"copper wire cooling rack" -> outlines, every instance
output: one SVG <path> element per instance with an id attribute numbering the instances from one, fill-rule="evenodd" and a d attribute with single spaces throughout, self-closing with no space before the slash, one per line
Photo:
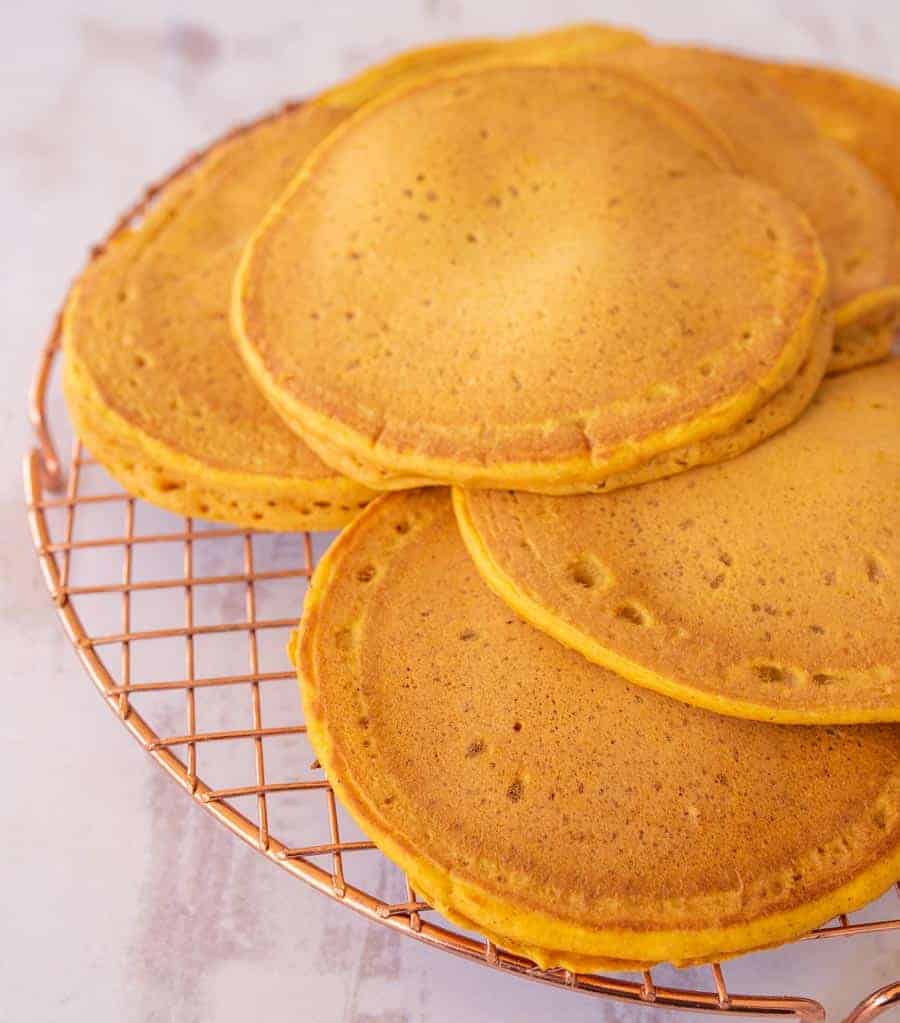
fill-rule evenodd
<path id="1" fill-rule="evenodd" d="M 355 827 L 339 806 L 308 745 L 294 674 L 284 650 L 288 631 L 295 626 L 307 582 L 328 535 L 257 533 L 177 518 L 123 492 L 73 438 L 68 460 L 59 457 L 48 422 L 60 394 L 50 385 L 61 339 L 58 320 L 42 354 L 29 399 L 36 444 L 25 456 L 25 492 L 32 535 L 42 571 L 66 633 L 108 706 L 152 758 L 214 817 L 260 853 L 331 898 L 385 926 L 480 964 L 566 989 L 642 1005 L 745 1015 L 793 1017 L 811 1023 L 825 1020 L 824 1006 L 808 997 L 732 993 L 720 964 L 684 972 L 665 968 L 665 984 L 649 971 L 629 979 L 543 969 L 445 921 L 413 892 L 408 881 Z M 822 940 L 900 928 L 893 911 L 873 920 L 871 910 L 864 921 L 842 917 L 808 937 Z M 845 1023 L 866 1023 L 900 1000 L 900 982 L 893 982 L 863 998 Z M 113 229 L 110 239 L 142 215 L 164 185 L 197 163 L 199 152 L 148 193 Z M 72 433 L 61 416 L 60 429 Z"/>
<path id="2" fill-rule="evenodd" d="M 447 924 L 416 895 L 404 877 L 345 818 L 307 743 L 295 678 L 283 647 L 326 535 L 256 533 L 176 518 L 124 493 L 74 439 L 67 464 L 59 459 L 48 427 L 47 394 L 59 342 L 57 330 L 44 350 L 32 392 L 31 411 L 38 443 L 25 457 L 25 490 L 34 543 L 51 596 L 67 634 L 106 703 L 152 758 L 214 817 L 265 856 L 335 900 L 388 927 L 481 964 L 564 988 L 646 1005 L 727 1013 L 790 1016 L 812 1023 L 825 1019 L 822 1004 L 807 998 L 731 993 L 719 963 L 708 968 L 708 990 L 657 984 L 649 971 L 634 980 L 547 970 Z M 822 939 L 900 928 L 900 918 L 853 922 L 843 917 L 810 936 Z M 899 981 L 870 994 L 847 1019 L 866 1022 L 900 999 Z M 153 601 L 154 622 L 146 621 L 148 594 L 161 592 L 172 599 Z M 156 647 L 149 675 L 142 667 L 149 647 Z M 159 678 L 159 665 L 171 668 Z M 696 969 L 687 978 L 696 986 Z"/>

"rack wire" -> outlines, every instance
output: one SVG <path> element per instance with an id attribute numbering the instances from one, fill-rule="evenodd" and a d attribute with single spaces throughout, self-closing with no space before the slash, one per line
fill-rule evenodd
<path id="1" fill-rule="evenodd" d="M 263 855 L 330 898 L 380 924 L 475 963 L 568 990 L 648 1006 L 743 1015 L 794 1017 L 808 1023 L 824 1021 L 824 1006 L 810 997 L 732 993 L 720 963 L 706 968 L 706 989 L 697 988 L 697 971 L 675 971 L 676 983 L 658 983 L 650 970 L 633 979 L 543 969 L 443 920 L 343 813 L 308 744 L 294 674 L 284 649 L 288 630 L 296 626 L 303 592 L 327 536 L 260 533 L 176 518 L 122 492 L 74 438 L 64 464 L 51 435 L 47 405 L 61 338 L 58 319 L 41 355 L 29 400 L 36 445 L 24 456 L 25 492 L 32 537 L 49 593 L 72 645 L 107 705 L 151 757 L 193 798 L 221 823 Z M 900 929 L 900 916 L 852 921 L 844 916 L 811 934 L 807 940 L 823 940 Z M 848 1016 L 845 1023 L 867 1023 L 900 999 L 900 980 L 867 995 Z M 141 216 L 165 183 L 195 164 L 201 152 L 152 189 L 115 225 L 110 238 Z M 148 603 L 148 595 L 162 592 L 173 599 Z"/>

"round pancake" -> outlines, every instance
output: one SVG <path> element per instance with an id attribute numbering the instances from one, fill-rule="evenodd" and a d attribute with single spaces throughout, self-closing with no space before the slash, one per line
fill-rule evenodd
<path id="1" fill-rule="evenodd" d="M 826 270 L 809 222 L 780 194 L 732 172 L 718 135 L 674 100 L 614 68 L 493 68 L 421 84 L 368 105 L 321 145 L 247 247 L 235 284 L 233 324 L 248 366 L 281 415 L 327 460 L 334 447 L 348 455 L 357 479 L 387 489 L 442 482 L 566 492 L 634 467 L 661 452 L 729 430 L 794 375 L 818 327 Z"/>
<path id="2" fill-rule="evenodd" d="M 737 456 L 791 423 L 803 412 L 815 394 L 831 361 L 833 334 L 833 319 L 828 316 L 823 316 L 812 347 L 796 374 L 765 403 L 752 412 L 728 433 L 715 435 L 654 456 L 636 468 L 613 474 L 587 487 L 583 484 L 575 484 L 569 490 L 574 493 L 607 492 L 676 474 L 695 466 L 714 463 Z M 319 442 L 317 446 L 329 464 L 352 477 L 367 473 L 366 467 L 334 446 Z M 565 493 L 565 487 L 558 485 L 555 493 Z"/>
<path id="3" fill-rule="evenodd" d="M 892 726 L 796 729 L 714 715 L 631 685 L 521 621 L 481 581 L 456 530 L 446 491 L 426 490 L 381 497 L 343 533 L 316 571 L 293 652 L 299 667 L 309 737 L 339 799 L 383 852 L 401 867 L 435 907 L 497 935 L 498 942 L 555 950 L 546 965 L 564 965 L 583 955 L 675 963 L 725 955 L 791 939 L 879 894 L 893 882 L 900 867 L 900 730 Z"/>
<path id="4" fill-rule="evenodd" d="M 508 40 L 472 40 L 401 54 L 324 93 L 315 103 L 289 108 L 218 143 L 203 160 L 173 178 L 140 228 L 117 233 L 112 244 L 93 260 L 71 296 L 65 320 L 65 389 L 73 420 L 86 445 L 127 490 L 178 513 L 269 529 L 334 528 L 345 524 L 371 495 L 366 488 L 337 474 L 289 431 L 252 383 L 235 351 L 226 319 L 230 288 L 242 244 L 311 150 L 354 109 L 381 92 L 436 68 L 461 66 L 502 53 L 524 61 L 575 60 L 641 41 L 638 34 L 594 24 Z"/>
<path id="5" fill-rule="evenodd" d="M 323 105 L 312 104 L 284 111 L 215 146 L 200 163 L 173 179 L 139 227 L 121 231 L 87 268 L 71 294 L 64 314 L 65 392 L 74 424 L 89 449 L 129 491 L 178 513 L 266 529 L 331 529 L 346 523 L 371 496 L 371 491 L 333 471 L 282 423 L 248 376 L 230 336 L 227 311 L 231 283 L 242 243 L 310 149 L 343 118 Z"/>
<path id="6" fill-rule="evenodd" d="M 818 131 L 813 121 L 752 63 L 723 53 L 688 47 L 644 46 L 612 54 L 605 60 L 668 89 L 726 134 L 740 168 L 782 192 L 802 208 L 818 232 L 829 266 L 830 290 L 838 327 L 835 371 L 859 362 L 862 339 L 873 353 L 882 343 L 880 325 L 887 315 L 894 319 L 900 300 L 900 266 L 896 259 L 898 240 L 897 206 L 892 193 L 866 165 Z M 875 307 L 876 317 L 862 315 Z"/>
<path id="7" fill-rule="evenodd" d="M 891 192 L 896 202 L 900 205 L 900 90 L 864 77 L 833 69 L 796 64 L 760 63 L 759 67 L 811 116 L 819 131 L 851 153 L 871 170 Z M 845 338 L 843 330 L 836 346 L 834 370 L 849 369 L 887 356 L 900 319 L 900 297 L 894 288 L 860 311 L 863 316 L 873 318 L 872 329 Z M 895 280 L 900 278 L 900 239 L 895 254 Z"/>
<path id="8" fill-rule="evenodd" d="M 461 530 L 484 578 L 517 612 L 561 641 L 641 685 L 723 714 L 791 723 L 842 723 L 900 720 L 900 359 L 827 380 L 804 416 L 769 441 L 735 459 L 641 487 L 563 500 L 509 492 L 454 493 Z"/>

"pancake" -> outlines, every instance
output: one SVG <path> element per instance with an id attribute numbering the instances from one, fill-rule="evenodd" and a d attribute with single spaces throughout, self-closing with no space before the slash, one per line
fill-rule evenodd
<path id="1" fill-rule="evenodd" d="M 766 187 L 732 172 L 720 137 L 678 102 L 617 69 L 584 66 L 492 68 L 426 82 L 369 104 L 321 145 L 247 246 L 235 284 L 232 324 L 250 370 L 273 405 L 327 462 L 340 450 L 344 472 L 381 490 L 444 482 L 556 492 L 579 490 L 681 446 L 729 431 L 793 377 L 818 331 L 825 286 L 824 261 L 813 229 L 790 202 Z"/>
<path id="2" fill-rule="evenodd" d="M 851 153 L 881 180 L 900 205 L 900 90 L 864 77 L 835 69 L 795 64 L 759 63 L 766 74 L 812 117 L 819 131 Z M 900 300 L 895 289 L 891 289 L 860 311 L 862 315 L 874 319 L 873 328 L 848 338 L 841 332 L 835 353 L 834 369 L 847 369 L 888 356 L 900 317 Z M 900 241 L 895 252 L 895 280 L 900 276 Z"/>
<path id="3" fill-rule="evenodd" d="M 91 262 L 71 293 L 64 315 L 65 394 L 74 425 L 88 448 L 128 491 L 175 512 L 262 529 L 331 529 L 346 523 L 371 496 L 370 491 L 330 469 L 282 423 L 247 375 L 230 336 L 227 313 L 229 290 L 242 243 L 312 146 L 337 124 L 342 116 L 314 103 L 282 112 L 213 147 L 204 160 L 170 182 L 144 220 L 135 229 L 123 229 Z"/>
<path id="4" fill-rule="evenodd" d="M 564 643 L 640 685 L 722 714 L 800 724 L 900 720 L 900 445 L 900 359 L 827 380 L 804 416 L 769 441 L 733 460 L 613 494 L 554 499 L 510 492 L 454 493 L 460 527 L 483 577 L 517 612 Z"/>
<path id="5" fill-rule="evenodd" d="M 835 915 L 858 907 L 890 886 L 900 869 L 900 730 L 892 726 L 796 729 L 714 715 L 631 685 L 516 618 L 479 578 L 454 525 L 446 492 L 427 490 L 382 496 L 343 533 L 316 570 L 293 651 L 299 670 L 309 737 L 338 798 L 369 836 L 438 910 L 494 934 L 498 943 L 548 950 L 545 966 L 580 966 L 585 956 L 641 962 L 705 960 L 795 938 Z"/>
<path id="6" fill-rule="evenodd" d="M 357 107 L 382 91 L 437 67 L 458 66 L 502 52 L 527 61 L 575 59 L 639 41 L 637 34 L 598 25 L 586 25 L 517 39 L 466 41 L 400 55 L 330 90 L 313 103 L 292 107 L 217 142 L 205 157 L 174 176 L 141 226 L 117 232 L 111 244 L 94 258 L 72 293 L 65 316 L 65 390 L 75 427 L 90 450 L 128 491 L 178 513 L 266 529 L 329 529 L 344 525 L 371 496 L 369 489 L 337 474 L 288 429 L 248 377 L 230 336 L 227 313 L 231 282 L 243 243 L 310 151 Z"/>
<path id="7" fill-rule="evenodd" d="M 834 370 L 845 368 L 851 351 L 858 360 L 861 341 L 874 348 L 881 344 L 880 321 L 900 304 L 900 266 L 895 262 L 898 242 L 897 205 L 889 190 L 864 164 L 818 131 L 810 117 L 757 68 L 745 60 L 709 50 L 672 46 L 644 46 L 612 54 L 605 60 L 673 92 L 726 134 L 739 167 L 792 199 L 806 213 L 819 235 L 829 266 L 831 300 L 836 309 L 838 355 Z M 879 310 L 875 323 L 861 313 L 875 305 Z M 842 338 L 845 328 L 849 335 L 845 346 Z"/>

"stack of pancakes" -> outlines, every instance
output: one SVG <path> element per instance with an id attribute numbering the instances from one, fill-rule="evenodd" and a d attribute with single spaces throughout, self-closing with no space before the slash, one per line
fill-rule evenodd
<path id="1" fill-rule="evenodd" d="M 835 72 L 763 63 L 702 49 L 653 45 L 635 32 L 590 25 L 515 40 L 477 40 L 411 52 L 229 136 L 170 180 L 142 221 L 116 231 L 75 285 L 64 316 L 65 394 L 83 441 L 129 491 L 179 513 L 265 529 L 327 529 L 349 524 L 318 567 L 291 652 L 299 671 L 310 738 L 337 794 L 367 833 L 444 915 L 543 965 L 594 971 L 710 961 L 787 941 L 875 897 L 900 876 L 900 666 L 900 361 L 889 354 L 900 311 L 900 97 L 889 89 Z"/>

